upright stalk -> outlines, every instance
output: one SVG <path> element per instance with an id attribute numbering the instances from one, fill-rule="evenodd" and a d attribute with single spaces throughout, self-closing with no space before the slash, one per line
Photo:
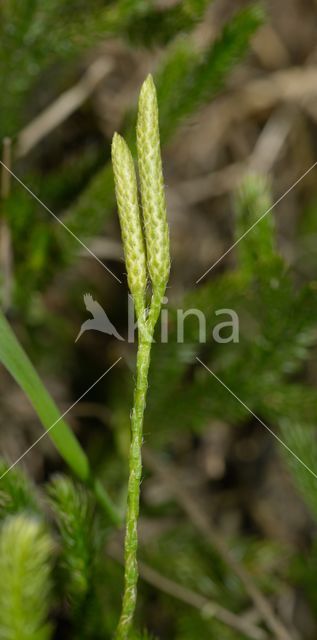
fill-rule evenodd
<path id="1" fill-rule="evenodd" d="M 131 627 L 137 598 L 137 584 L 138 576 L 137 553 L 138 542 L 137 525 L 139 513 L 140 483 L 141 483 L 142 465 L 141 449 L 142 445 L 143 419 L 146 401 L 148 371 L 150 362 L 151 342 L 141 340 L 138 347 L 137 358 L 137 373 L 133 407 L 131 419 L 131 437 L 128 492 L 126 525 L 125 544 L 125 564 L 124 591 L 121 614 L 116 634 L 117 640 L 125 640 Z"/>
<path id="2" fill-rule="evenodd" d="M 132 629 L 137 593 L 138 568 L 137 561 L 138 536 L 137 529 L 139 510 L 142 463 L 141 455 L 144 413 L 145 409 L 151 348 L 155 326 L 158 319 L 170 269 L 169 238 L 166 214 L 160 147 L 156 93 L 152 78 L 149 76 L 142 86 L 139 103 L 137 130 L 137 146 L 143 214 L 142 220 L 138 203 L 137 183 L 132 156 L 124 140 L 117 134 L 113 135 L 112 156 L 119 216 L 126 263 L 128 283 L 134 302 L 138 323 L 138 345 L 133 409 L 131 417 L 131 436 L 125 543 L 125 557 L 124 590 L 121 614 L 115 636 L 116 640 L 127 640 Z M 148 315 L 146 311 L 146 290 L 148 277 L 152 286 L 152 298 Z"/>

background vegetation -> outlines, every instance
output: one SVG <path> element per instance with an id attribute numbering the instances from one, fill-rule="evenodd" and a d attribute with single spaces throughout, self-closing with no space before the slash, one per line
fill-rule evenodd
<path id="1" fill-rule="evenodd" d="M 1 389 L 0 550 L 0 640 L 111 638 L 119 616 L 123 574 L 121 521 L 126 499 L 129 424 L 136 346 L 127 341 L 127 291 L 110 160 L 110 143 L 114 130 L 122 132 L 134 150 L 136 99 L 145 74 L 152 72 L 158 89 L 161 133 L 172 250 L 172 273 L 168 293 L 169 340 L 154 344 L 146 418 L 140 530 L 140 588 L 135 639 L 315 638 L 317 633 L 316 564 L 317 475 L 316 408 L 316 169 L 312 169 L 282 200 L 281 196 L 313 165 L 316 155 L 316 5 L 313 0 L 255 4 L 228 0 L 92 1 L 88 5 L 80 0 L 19 3 L 13 0 L 0 3 L 0 32 L 3 54 L 0 61 L 2 158 L 18 179 L 3 169 L 1 187 L 1 300 L 6 317 L 62 414 L 82 396 L 66 417 L 82 448 L 78 450 L 64 423 L 31 447 L 44 431 L 24 391 L 47 429 L 59 415 L 20 354 L 4 318 L 0 323 Z M 124 340 L 89 331 L 74 343 L 81 324 L 87 318 L 82 297 L 88 290 L 102 305 Z M 216 309 L 234 308 L 240 319 L 240 343 L 216 344 L 211 333 L 220 320 Z M 176 344 L 178 309 L 198 308 L 205 313 L 209 335 L 207 344 L 199 344 L 196 317 L 186 317 L 184 344 Z M 274 203 L 274 208 L 233 250 L 228 250 Z M 30 448 L 15 468 L 7 469 Z M 206 364 L 218 379 L 197 361 L 197 357 Z M 38 197 L 33 198 L 18 178 Z M 119 364 L 102 376 L 121 357 Z"/>

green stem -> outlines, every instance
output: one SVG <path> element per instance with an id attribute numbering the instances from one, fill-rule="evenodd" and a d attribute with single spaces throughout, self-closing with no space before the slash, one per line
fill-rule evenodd
<path id="1" fill-rule="evenodd" d="M 151 348 L 155 326 L 159 316 L 165 285 L 153 289 L 151 304 L 148 319 L 144 320 L 144 307 L 141 306 L 137 314 L 139 321 L 139 341 L 137 355 L 137 374 L 134 395 L 134 404 L 131 419 L 131 439 L 129 465 L 129 475 L 125 543 L 124 547 L 125 559 L 124 591 L 121 614 L 114 640 L 127 640 L 132 626 L 134 612 L 136 608 L 138 572 L 137 557 L 138 537 L 137 528 L 139 512 L 140 488 L 142 469 L 142 454 L 141 456 L 144 411 L 145 411 Z"/>
<path id="2" fill-rule="evenodd" d="M 153 290 L 148 320 L 149 329 L 148 329 L 151 335 L 151 340 L 152 340 L 156 323 L 160 314 L 162 304 L 162 300 L 166 289 L 166 283 L 162 282 L 156 286 Z"/>
<path id="3" fill-rule="evenodd" d="M 125 542 L 125 562 L 124 591 L 121 615 L 115 636 L 116 640 L 126 640 L 129 636 L 136 604 L 138 572 L 137 559 L 137 550 L 138 542 L 137 525 L 139 510 L 140 487 L 142 468 L 142 460 L 141 455 L 143 420 L 148 382 L 148 372 L 150 361 L 151 341 L 145 340 L 140 335 L 137 357 L 137 376 L 134 397 L 134 405 L 131 420 L 131 428 L 132 434 L 130 450 L 128 496 Z"/>

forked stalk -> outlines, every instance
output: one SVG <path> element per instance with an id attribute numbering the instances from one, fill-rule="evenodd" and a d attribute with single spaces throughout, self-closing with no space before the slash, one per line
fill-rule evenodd
<path id="1" fill-rule="evenodd" d="M 162 297 L 164 296 L 170 269 L 169 242 L 160 151 L 157 104 L 155 87 L 150 75 L 142 86 L 139 103 L 137 131 L 137 146 L 143 217 L 142 221 L 138 202 L 137 183 L 132 156 L 125 142 L 117 133 L 113 138 L 112 155 L 118 207 L 129 287 L 133 297 L 138 321 L 138 345 L 136 369 L 136 383 L 134 393 L 134 403 L 131 419 L 131 437 L 125 543 L 125 563 L 124 590 L 121 614 L 116 633 L 116 640 L 127 640 L 132 627 L 137 595 L 138 566 L 137 561 L 138 534 L 137 529 L 139 510 L 142 463 L 141 451 L 142 445 L 143 421 L 148 383 L 151 348 L 155 326 L 160 313 Z M 146 289 L 148 277 L 152 287 L 152 297 L 148 315 L 146 311 Z"/>

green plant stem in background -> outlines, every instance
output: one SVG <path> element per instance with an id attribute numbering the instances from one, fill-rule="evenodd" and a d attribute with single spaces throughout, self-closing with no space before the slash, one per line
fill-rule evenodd
<path id="1" fill-rule="evenodd" d="M 51 438 L 59 452 L 77 476 L 83 481 L 87 481 L 90 474 L 88 459 L 69 427 L 63 420 L 57 407 L 41 381 L 31 362 L 21 346 L 4 315 L 0 311 L 0 361 L 7 369 L 28 397 L 44 427 L 49 433 Z"/>
<path id="2" fill-rule="evenodd" d="M 106 490 L 101 482 L 98 478 L 91 477 L 89 482 L 87 483 L 92 490 L 99 504 L 107 515 L 112 523 L 116 526 L 120 526 L 122 523 L 122 516 L 119 510 L 114 504 Z"/>
<path id="3" fill-rule="evenodd" d="M 143 212 L 143 222 L 141 218 L 137 195 L 137 182 L 131 154 L 125 142 L 117 133 L 113 138 L 112 157 L 118 207 L 129 287 L 134 301 L 138 322 L 138 340 L 136 384 L 134 394 L 134 403 L 131 419 L 131 435 L 125 545 L 125 563 L 124 590 L 121 615 L 116 632 L 116 640 L 127 640 L 131 632 L 137 597 L 138 566 L 137 560 L 138 535 L 137 530 L 139 511 L 142 459 L 141 455 L 144 413 L 145 409 L 151 349 L 155 327 L 160 311 L 170 269 L 169 236 L 166 213 L 160 146 L 156 92 L 152 77 L 150 75 L 144 83 L 140 93 L 137 128 L 137 148 Z M 146 313 L 146 287 L 148 274 L 152 284 L 152 296 L 149 314 Z"/>

